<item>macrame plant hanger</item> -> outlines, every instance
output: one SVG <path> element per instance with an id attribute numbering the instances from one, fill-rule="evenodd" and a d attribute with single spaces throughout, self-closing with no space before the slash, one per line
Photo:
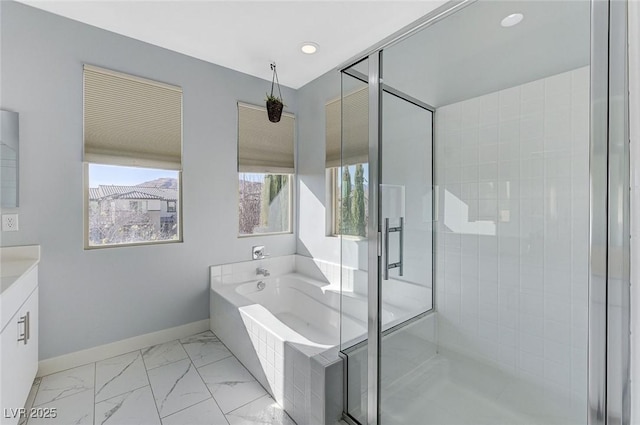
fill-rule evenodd
<path id="1" fill-rule="evenodd" d="M 269 121 L 276 123 L 280 121 L 282 112 L 284 106 L 279 82 L 277 74 L 275 61 L 270 64 L 271 69 L 273 72 L 272 77 L 271 94 L 267 96 L 266 107 L 268 114 Z M 279 97 L 274 96 L 274 84 L 277 85 Z"/>

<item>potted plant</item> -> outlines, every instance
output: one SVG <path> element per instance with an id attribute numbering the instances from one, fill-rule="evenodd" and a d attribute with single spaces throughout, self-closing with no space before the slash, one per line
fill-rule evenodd
<path id="1" fill-rule="evenodd" d="M 271 69 L 273 73 L 271 90 L 271 94 L 267 94 L 266 101 L 266 107 L 269 121 L 276 123 L 280 121 L 284 105 L 277 75 L 275 63 L 271 63 Z M 279 96 L 274 96 L 274 83 L 277 84 Z"/>
<path id="2" fill-rule="evenodd" d="M 266 103 L 266 107 L 268 115 L 269 121 L 276 123 L 280 121 L 284 105 L 281 98 L 276 96 L 267 94 Z"/>

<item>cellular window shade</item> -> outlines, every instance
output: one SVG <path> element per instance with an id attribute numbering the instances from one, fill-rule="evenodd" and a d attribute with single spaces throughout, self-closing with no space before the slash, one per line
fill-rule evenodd
<path id="1" fill-rule="evenodd" d="M 341 99 L 330 102 L 326 105 L 326 164 L 327 168 L 368 162 L 368 86 L 346 95 Z"/>
<path id="2" fill-rule="evenodd" d="M 291 114 L 283 113 L 280 122 L 276 123 L 268 121 L 266 109 L 262 107 L 242 103 L 238 103 L 238 172 L 270 173 L 284 173 L 291 174 L 295 172 L 294 163 L 294 137 L 295 117 Z"/>
<path id="3" fill-rule="evenodd" d="M 88 162 L 127 166 L 138 166 L 177 170 L 182 169 L 182 88 L 96 67 L 84 65 L 84 160 Z"/>

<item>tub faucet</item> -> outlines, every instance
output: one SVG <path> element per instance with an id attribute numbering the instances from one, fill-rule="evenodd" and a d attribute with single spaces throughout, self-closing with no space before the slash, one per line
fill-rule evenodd
<path id="1" fill-rule="evenodd" d="M 264 277 L 268 277 L 270 274 L 268 270 L 264 268 L 258 267 L 256 270 L 256 274 L 259 275 L 263 275 Z"/>

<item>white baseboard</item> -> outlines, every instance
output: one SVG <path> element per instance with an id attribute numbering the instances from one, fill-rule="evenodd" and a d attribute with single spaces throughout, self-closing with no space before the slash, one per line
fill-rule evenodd
<path id="1" fill-rule="evenodd" d="M 154 345 L 163 343 L 182 338 L 198 333 L 203 332 L 210 329 L 210 323 L 209 319 L 202 320 L 171 328 L 138 336 L 95 347 L 39 361 L 37 377 L 40 377 L 64 370 L 102 360 Z"/>

